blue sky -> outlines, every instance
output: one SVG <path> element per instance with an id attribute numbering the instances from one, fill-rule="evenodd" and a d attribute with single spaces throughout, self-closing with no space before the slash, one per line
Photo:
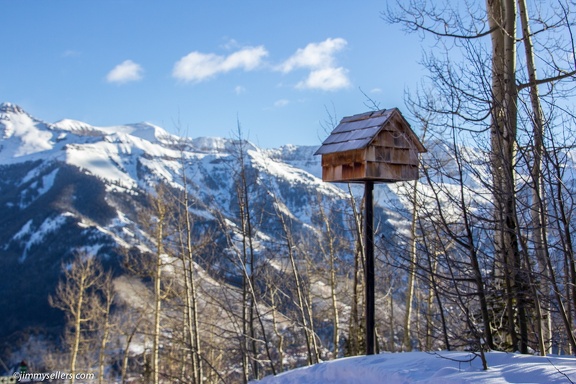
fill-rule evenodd
<path id="1" fill-rule="evenodd" d="M 421 56 L 420 42 L 416 36 L 406 34 L 397 26 L 387 24 L 381 17 L 387 1 L 300 0 L 284 1 L 262 0 L 219 0 L 203 1 L 181 0 L 91 0 L 15 1 L 1 0 L 2 18 L 0 25 L 2 56 L 0 63 L 0 101 L 18 104 L 35 117 L 51 122 L 66 118 L 81 120 L 93 125 L 105 126 L 146 121 L 160 126 L 171 132 L 193 137 L 202 136 L 234 137 L 239 120 L 244 136 L 262 147 L 278 147 L 284 144 L 319 145 L 325 136 L 322 125 L 329 117 L 328 110 L 338 118 L 370 110 L 365 93 L 382 108 L 398 107 L 403 110 L 404 90 L 415 89 L 423 73 L 418 63 Z"/>

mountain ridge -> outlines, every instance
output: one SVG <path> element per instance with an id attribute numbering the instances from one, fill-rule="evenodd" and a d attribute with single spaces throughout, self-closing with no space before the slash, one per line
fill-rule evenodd
<path id="1" fill-rule="evenodd" d="M 175 191 L 183 191 L 183 176 L 192 202 L 190 210 L 196 219 L 215 229 L 222 218 L 237 228 L 238 203 L 234 197 L 239 147 L 243 152 L 247 176 L 253 188 L 258 190 L 254 198 L 263 213 L 254 236 L 260 243 L 284 237 L 274 216 L 280 212 L 289 219 L 291 228 L 311 238 L 319 235 L 313 224 L 316 219 L 318 201 L 330 202 L 335 209 L 338 225 L 344 226 L 343 211 L 349 203 L 347 194 L 341 189 L 320 179 L 320 159 L 312 155 L 317 147 L 289 145 L 274 149 L 262 149 L 249 142 L 215 137 L 182 138 L 168 133 L 162 128 L 146 123 L 131 124 L 109 127 L 95 127 L 83 122 L 65 119 L 52 124 L 33 117 L 16 104 L 4 103 L 0 105 L 0 171 L 3 176 L 0 182 L 0 269 L 18 271 L 0 283 L 0 291 L 6 292 L 0 304 L 12 315 L 0 321 L 0 340 L 12 337 L 26 329 L 60 329 L 63 323 L 62 313 L 48 306 L 47 296 L 54 292 L 64 263 L 71 259 L 74 252 L 82 251 L 96 255 L 121 275 L 122 255 L 120 251 L 137 245 L 145 250 L 146 231 L 139 222 L 137 212 L 144 209 L 146 197 L 158 183 L 164 183 Z M 226 234 L 218 229 L 214 242 L 225 252 Z M 20 311 L 21 301 L 13 301 L 14 296 L 23 297 L 27 311 Z M 222 264 L 223 260 L 212 260 L 209 269 Z M 46 314 L 42 319 L 32 316 L 34 312 Z"/>

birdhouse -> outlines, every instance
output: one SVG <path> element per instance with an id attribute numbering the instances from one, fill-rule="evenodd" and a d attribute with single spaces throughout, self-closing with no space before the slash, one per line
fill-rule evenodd
<path id="1" fill-rule="evenodd" d="M 427 151 L 396 107 L 391 109 L 368 112 L 343 118 L 339 124 L 331 133 L 314 155 L 322 155 L 322 180 L 330 182 L 389 182 L 413 180 L 418 179 L 418 154 Z"/>

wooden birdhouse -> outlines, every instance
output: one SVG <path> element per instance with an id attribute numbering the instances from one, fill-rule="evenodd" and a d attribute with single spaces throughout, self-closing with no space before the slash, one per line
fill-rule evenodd
<path id="1" fill-rule="evenodd" d="M 322 155 L 322 180 L 330 182 L 389 182 L 413 180 L 418 179 L 418 154 L 427 151 L 397 108 L 364 113 L 343 118 L 339 124 L 316 152 L 315 155 Z"/>

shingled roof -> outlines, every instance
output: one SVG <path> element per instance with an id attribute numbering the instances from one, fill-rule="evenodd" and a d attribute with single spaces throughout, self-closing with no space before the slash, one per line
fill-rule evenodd
<path id="1" fill-rule="evenodd" d="M 405 123 L 410 135 L 419 152 L 427 152 L 416 136 L 397 108 L 391 108 L 377 111 L 373 111 L 346 117 L 344 117 L 336 128 L 331 133 L 314 155 L 319 155 L 361 149 L 366 148 L 393 117 L 398 114 Z"/>

